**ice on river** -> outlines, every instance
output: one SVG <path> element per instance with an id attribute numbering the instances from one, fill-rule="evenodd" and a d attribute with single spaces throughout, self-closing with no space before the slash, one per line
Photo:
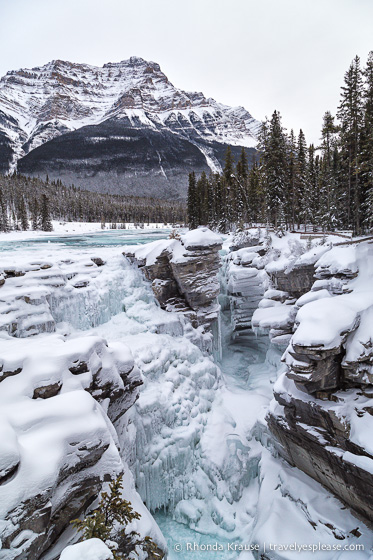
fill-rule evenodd
<path id="1" fill-rule="evenodd" d="M 273 444 L 264 419 L 272 394 L 273 383 L 280 371 L 280 355 L 276 349 L 267 347 L 263 337 L 243 336 L 231 343 L 227 335 L 220 367 L 204 352 L 203 333 L 192 328 L 183 317 L 160 309 L 141 273 L 122 256 L 122 248 L 77 243 L 67 246 L 60 239 L 59 244 L 46 243 L 36 250 L 31 246 L 6 251 L 8 261 L 20 268 L 33 261 L 37 252 L 37 260 L 50 263 L 62 278 L 60 286 L 46 286 L 46 304 L 58 334 L 68 340 L 81 336 L 97 335 L 112 344 L 123 341 L 130 350 L 144 382 L 138 401 L 115 425 L 123 459 L 134 474 L 137 488 L 147 507 L 154 512 L 172 545 L 178 539 L 190 539 L 198 543 L 217 542 L 259 543 L 262 551 L 263 543 L 298 542 L 302 544 L 320 542 L 333 544 L 358 542 L 350 531 L 358 525 L 362 535 L 358 541 L 366 546 L 366 553 L 359 552 L 359 558 L 368 560 L 372 534 L 318 484 L 270 453 Z M 13 279 L 7 296 L 15 302 L 25 285 L 30 292 L 35 286 L 35 274 L 30 270 L 29 281 Z M 348 553 L 324 552 L 324 560 L 350 560 Z M 272 557 L 287 560 L 299 558 L 299 553 L 287 551 Z M 201 551 L 188 555 L 188 559 L 212 558 L 210 551 Z M 92 257 L 104 260 L 106 266 L 84 267 Z M 70 283 L 84 273 L 89 282 L 77 288 Z M 251 553 L 243 552 L 231 556 L 242 560 L 252 558 Z M 187 557 L 175 551 L 170 554 L 170 560 Z M 314 559 L 314 553 L 302 552 L 304 560 Z M 71 279 L 66 271 L 70 266 L 75 275 Z M 37 344 L 39 334 L 32 338 Z M 230 560 L 228 553 L 221 557 Z"/>

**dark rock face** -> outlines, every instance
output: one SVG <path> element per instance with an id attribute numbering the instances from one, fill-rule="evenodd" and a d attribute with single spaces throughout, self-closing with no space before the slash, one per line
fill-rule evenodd
<path id="1" fill-rule="evenodd" d="M 270 276 L 273 286 L 277 289 L 288 293 L 291 297 L 298 298 L 310 290 L 314 282 L 315 269 L 313 264 L 308 265 L 296 266 L 288 272 L 284 270 L 270 273 Z"/>
<path id="2" fill-rule="evenodd" d="M 48 175 L 50 179 L 60 179 L 66 184 L 73 183 L 92 191 L 109 190 L 113 194 L 152 196 L 163 198 L 185 198 L 187 193 L 189 171 L 194 169 L 198 175 L 203 171 L 209 174 L 210 168 L 199 146 L 215 155 L 220 164 L 224 166 L 225 145 L 200 141 L 197 145 L 189 139 L 182 136 L 177 136 L 170 131 L 160 128 L 155 130 L 145 126 L 138 120 L 135 126 L 127 118 L 117 120 L 109 120 L 97 126 L 87 126 L 73 132 L 66 133 L 43 144 L 30 152 L 18 161 L 18 169 L 21 174 L 44 177 Z M 240 148 L 235 147 L 232 152 L 238 159 Z M 249 160 L 251 155 L 252 149 L 248 149 Z"/>
<path id="3" fill-rule="evenodd" d="M 101 125 L 85 127 L 54 139 L 33 150 L 18 162 L 18 171 L 26 175 L 43 176 L 47 174 L 53 179 L 59 178 L 66 184 L 74 183 L 90 190 L 101 191 L 103 184 L 110 185 L 110 192 L 125 195 L 138 195 L 177 198 L 186 194 L 189 169 L 200 172 L 209 170 L 206 160 L 200 150 L 190 142 L 167 131 L 154 131 L 139 124 L 136 128 L 132 127 L 127 118 L 120 121 L 107 121 Z"/>
<path id="4" fill-rule="evenodd" d="M 325 486 L 344 502 L 369 525 L 373 525 L 373 514 L 371 506 L 373 497 L 373 478 L 371 471 L 373 464 L 373 454 L 350 441 L 350 424 L 345 417 L 343 408 L 346 404 L 346 398 L 343 392 L 335 392 L 327 394 L 327 402 L 318 399 L 304 400 L 289 393 L 286 397 L 280 393 L 275 393 L 275 398 L 281 407 L 283 414 L 269 414 L 268 423 L 270 429 L 280 444 L 279 451 L 289 463 L 297 467 Z M 369 416 L 368 411 L 360 411 L 360 407 L 354 413 Z M 360 405 L 359 400 L 367 400 L 359 398 L 356 404 Z"/>

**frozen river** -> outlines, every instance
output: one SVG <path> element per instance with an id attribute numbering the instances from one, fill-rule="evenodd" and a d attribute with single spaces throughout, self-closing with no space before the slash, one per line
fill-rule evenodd
<path id="1" fill-rule="evenodd" d="M 125 460 L 134 475 L 139 493 L 159 525 L 168 544 L 170 560 L 254 560 L 253 553 L 232 551 L 228 545 L 258 543 L 266 540 L 292 542 L 295 537 L 304 542 L 334 542 L 334 537 L 328 528 L 331 522 L 336 523 L 345 533 L 354 521 L 327 492 L 303 473 L 291 467 L 275 455 L 265 419 L 273 395 L 273 385 L 279 372 L 281 352 L 269 344 L 268 336 L 256 336 L 249 330 L 232 340 L 229 295 L 222 289 L 222 360 L 217 364 L 198 347 L 198 333 L 177 314 L 161 310 L 141 272 L 123 258 L 122 253 L 127 247 L 167 238 L 171 229 L 143 229 L 98 231 L 94 233 L 43 234 L 23 239 L 0 237 L 0 259 L 4 267 L 24 269 L 28 262 L 47 262 L 46 291 L 57 334 L 68 338 L 96 335 L 115 345 L 118 341 L 128 346 L 144 379 L 140 397 L 129 411 L 128 424 L 115 425 Z M 65 291 L 70 268 L 82 280 L 89 280 L 86 289 Z M 38 278 L 29 273 L 15 289 L 34 289 Z M 107 266 L 92 270 L 92 257 L 102 257 Z M 341 560 L 343 555 L 325 554 L 325 560 Z M 48 274 L 54 274 L 61 283 L 49 284 Z M 295 555 L 285 554 L 280 560 L 295 560 Z M 304 560 L 311 560 L 311 555 L 304 554 Z M 226 283 L 223 267 L 221 281 Z"/>
<path id="2" fill-rule="evenodd" d="M 148 243 L 157 240 L 167 238 L 172 230 L 163 228 L 153 230 L 149 229 L 145 230 L 138 229 L 124 230 L 108 230 L 90 233 L 78 234 L 71 233 L 66 235 L 56 234 L 43 234 L 39 237 L 34 237 L 19 239 L 15 238 L 8 241 L 6 235 L 2 235 L 0 239 L 0 252 L 33 250 L 42 251 L 50 249 L 51 243 L 54 249 L 67 247 L 71 249 L 110 248 L 121 247 L 125 245 L 135 245 Z"/>

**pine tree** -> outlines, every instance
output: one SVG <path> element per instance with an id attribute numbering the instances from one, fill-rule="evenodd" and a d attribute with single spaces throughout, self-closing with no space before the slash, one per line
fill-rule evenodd
<path id="1" fill-rule="evenodd" d="M 249 174 L 248 163 L 245 149 L 242 148 L 239 160 L 236 167 L 236 173 L 235 177 L 236 183 L 236 219 L 240 226 L 242 230 L 245 219 L 247 221 L 249 207 L 248 209 L 247 189 L 248 187 L 248 178 Z"/>
<path id="2" fill-rule="evenodd" d="M 22 194 L 19 198 L 18 209 L 18 215 L 21 227 L 22 230 L 26 230 L 29 228 L 29 224 L 28 219 L 25 203 L 23 195 Z"/>
<path id="3" fill-rule="evenodd" d="M 188 224 L 190 229 L 195 229 L 198 225 L 198 217 L 197 208 L 198 208 L 196 188 L 196 179 L 194 171 L 189 174 L 189 182 L 187 200 L 187 216 Z"/>
<path id="4" fill-rule="evenodd" d="M 292 129 L 287 141 L 288 165 L 288 178 L 285 208 L 285 213 L 289 227 L 292 231 L 295 227 L 295 223 L 298 206 L 298 199 L 296 193 L 296 152 L 297 154 L 295 135 L 293 129 Z"/>
<path id="5" fill-rule="evenodd" d="M 219 200 L 220 204 L 219 213 L 218 232 L 225 233 L 229 232 L 231 224 L 230 195 L 230 190 L 228 186 L 224 175 L 221 175 L 219 181 Z"/>
<path id="6" fill-rule="evenodd" d="M 211 173 L 208 179 L 208 191 L 207 195 L 208 201 L 208 224 L 212 227 L 216 227 L 215 206 L 215 193 L 216 183 L 214 174 Z"/>
<path id="7" fill-rule="evenodd" d="M 145 539 L 140 539 L 140 534 L 133 530 L 126 533 L 127 526 L 135 520 L 139 520 L 141 516 L 132 507 L 131 503 L 122 497 L 123 485 L 123 476 L 121 475 L 110 483 L 109 488 L 109 492 L 102 492 L 98 507 L 94 510 L 83 520 L 77 519 L 72 521 L 73 526 L 82 534 L 82 540 L 97 538 L 108 542 L 109 546 L 112 550 L 113 556 L 115 560 L 126 560 L 131 553 L 135 552 L 137 547 L 143 550 L 147 555 L 146 557 L 153 560 L 164 557 L 162 552 L 150 537 L 145 537 Z M 111 547 L 112 543 L 115 543 L 116 547 Z"/>
<path id="8" fill-rule="evenodd" d="M 268 136 L 266 140 L 267 146 L 262 156 L 264 169 L 267 206 L 267 219 L 277 228 L 279 222 L 279 218 L 283 219 L 283 213 L 288 175 L 288 165 L 285 132 L 281 123 L 281 117 L 278 111 L 274 111 L 269 127 Z"/>
<path id="9" fill-rule="evenodd" d="M 299 133 L 296 152 L 295 175 L 295 197 L 296 213 L 298 217 L 298 229 L 300 225 L 301 220 L 306 228 L 309 217 L 308 197 L 307 170 L 308 166 L 307 157 L 307 146 L 304 134 L 301 128 Z"/>
<path id="10" fill-rule="evenodd" d="M 31 212 L 32 230 L 36 230 L 40 229 L 40 220 L 39 207 L 38 202 L 36 198 L 34 198 L 33 201 L 31 208 Z"/>
<path id="11" fill-rule="evenodd" d="M 364 71 L 364 75 L 366 83 L 366 87 L 364 95 L 364 117 L 361 144 L 361 175 L 363 196 L 365 200 L 364 207 L 364 222 L 367 227 L 373 228 L 373 50 L 368 55 L 367 65 Z"/>
<path id="12" fill-rule="evenodd" d="M 313 144 L 311 144 L 308 149 L 307 185 L 307 193 L 304 198 L 304 202 L 307 206 L 306 214 L 307 218 L 306 223 L 311 223 L 315 232 L 318 220 L 319 191 L 318 186 L 319 186 L 318 179 L 318 165 L 315 160 L 315 149 Z"/>
<path id="13" fill-rule="evenodd" d="M 196 210 L 198 211 L 198 225 L 207 225 L 209 218 L 209 213 L 208 192 L 209 194 L 208 180 L 205 172 L 203 171 L 200 178 L 197 182 L 196 191 L 196 197 L 198 201 Z"/>
<path id="14" fill-rule="evenodd" d="M 247 209 L 247 218 L 249 222 L 260 222 L 264 220 L 265 207 L 264 209 L 265 198 L 261 190 L 260 179 L 260 171 L 259 166 L 254 158 L 252 166 L 249 172 L 248 186 L 247 191 L 248 208 Z"/>
<path id="15" fill-rule="evenodd" d="M 10 230 L 8 218 L 7 212 L 7 208 L 5 202 L 3 198 L 2 190 L 0 188 L 0 231 L 7 232 Z"/>
<path id="16" fill-rule="evenodd" d="M 236 207 L 237 199 L 237 180 L 234 174 L 235 168 L 234 161 L 230 146 L 228 146 L 226 151 L 225 158 L 225 166 L 223 172 L 223 179 L 224 177 L 223 186 L 224 187 L 223 191 L 225 195 L 226 213 L 227 220 L 229 224 L 229 229 L 232 229 L 237 220 L 237 205 Z"/>
<path id="17" fill-rule="evenodd" d="M 341 102 L 338 111 L 338 115 L 341 125 L 341 132 L 340 136 L 341 146 L 341 163 L 343 172 L 345 179 L 344 185 L 346 193 L 347 217 L 348 227 L 353 227 L 355 233 L 360 233 L 361 227 L 361 208 L 362 198 L 360 161 L 361 159 L 361 139 L 363 124 L 363 83 L 362 72 L 360 66 L 360 58 L 356 56 L 345 75 L 344 80 L 345 84 L 342 88 Z"/>
<path id="18" fill-rule="evenodd" d="M 217 172 L 214 176 L 214 181 L 213 185 L 214 191 L 214 220 L 216 228 L 221 232 L 223 231 L 223 215 L 224 211 L 223 200 L 223 193 L 222 178 Z"/>
<path id="19" fill-rule="evenodd" d="M 248 167 L 248 163 L 245 149 L 243 148 L 242 148 L 239 160 L 236 167 L 236 172 L 239 180 L 245 181 L 248 177 L 249 171 Z"/>
<path id="20" fill-rule="evenodd" d="M 53 231 L 53 227 L 51 221 L 49 209 L 49 202 L 48 197 L 44 194 L 42 195 L 41 210 L 41 230 L 44 231 L 49 232 Z"/>
<path id="21" fill-rule="evenodd" d="M 228 183 L 232 180 L 232 176 L 234 172 L 234 161 L 232 153 L 231 148 L 229 145 L 226 150 L 225 159 L 225 165 L 223 173 L 224 173 L 225 178 Z"/>
<path id="22" fill-rule="evenodd" d="M 339 221 L 338 198 L 341 204 L 344 197 L 342 188 L 338 193 L 338 174 L 337 145 L 337 128 L 334 122 L 334 118 L 329 111 L 324 113 L 321 134 L 321 145 L 322 159 L 319 178 L 320 182 L 320 212 L 319 221 L 324 231 L 329 231 L 335 229 Z"/>

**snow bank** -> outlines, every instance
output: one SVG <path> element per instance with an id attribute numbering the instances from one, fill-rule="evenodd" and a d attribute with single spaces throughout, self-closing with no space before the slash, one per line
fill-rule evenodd
<path id="1" fill-rule="evenodd" d="M 263 330 L 272 328 L 275 329 L 286 329 L 292 326 L 293 324 L 296 313 L 294 306 L 288 305 L 280 305 L 278 306 L 274 306 L 262 308 L 258 308 L 253 314 L 252 323 L 253 326 Z"/>
<path id="2" fill-rule="evenodd" d="M 349 245 L 350 246 L 335 247 L 329 252 L 325 254 L 317 261 L 316 272 L 319 276 L 322 272 L 323 275 L 327 274 L 331 276 L 341 275 L 347 275 L 354 276 L 358 273 L 357 255 L 358 251 L 357 246 Z"/>
<path id="3" fill-rule="evenodd" d="M 359 325 L 362 313 L 373 304 L 373 292 L 371 285 L 373 276 L 372 255 L 372 249 L 368 243 L 363 243 L 356 246 L 335 247 L 321 257 L 316 264 L 316 274 L 321 275 L 335 275 L 345 277 L 345 293 L 332 297 L 327 297 L 325 289 L 315 291 L 300 298 L 299 303 L 303 305 L 296 317 L 297 328 L 292 340 L 293 345 L 324 348 L 326 350 L 339 347 L 346 339 L 348 334 L 356 329 Z M 357 349 L 357 345 L 348 343 L 348 362 L 353 360 L 353 348 Z M 358 332 L 362 333 L 363 328 Z"/>
<path id="4" fill-rule="evenodd" d="M 182 241 L 186 249 L 191 250 L 195 248 L 209 247 L 214 246 L 218 246 L 222 244 L 222 238 L 218 235 L 206 227 L 201 227 L 197 229 L 192 230 L 181 236 Z"/>
<path id="5" fill-rule="evenodd" d="M 137 260 L 142 261 L 147 265 L 145 266 L 150 266 L 154 264 L 163 251 L 167 250 L 171 253 L 174 246 L 179 244 L 179 242 L 175 240 L 166 239 L 152 242 L 144 245 L 138 248 L 135 246 L 133 247 L 135 256 Z M 127 248 L 128 253 L 129 252 L 133 251 L 131 246 Z"/>
<path id="6" fill-rule="evenodd" d="M 112 553 L 108 547 L 101 540 L 96 538 L 92 538 L 87 540 L 65 548 L 60 557 L 60 560 L 111 560 L 114 558 Z"/>

